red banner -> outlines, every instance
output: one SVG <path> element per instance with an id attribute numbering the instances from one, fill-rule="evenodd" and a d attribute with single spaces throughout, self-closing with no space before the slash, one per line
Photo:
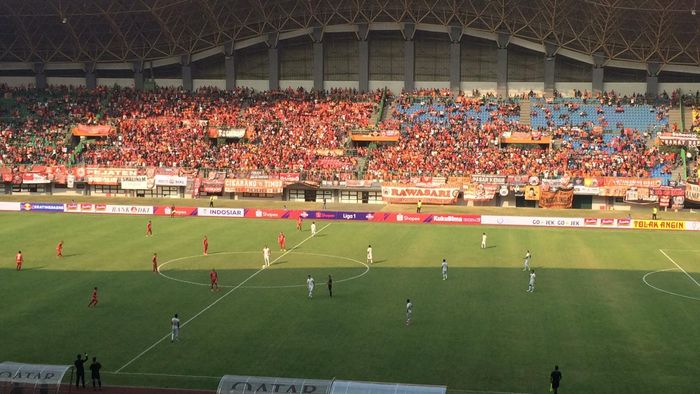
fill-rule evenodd
<path id="1" fill-rule="evenodd" d="M 108 136 L 114 134 L 115 130 L 112 126 L 106 125 L 86 125 L 78 124 L 72 130 L 73 136 L 101 137 Z"/>
<path id="2" fill-rule="evenodd" d="M 542 190 L 540 196 L 539 207 L 543 208 L 562 209 L 567 209 L 572 207 L 573 197 L 573 189 L 569 190 L 559 190 L 555 192 Z"/>
<path id="3" fill-rule="evenodd" d="M 607 187 L 660 187 L 662 183 L 662 179 L 658 178 L 641 178 L 619 177 L 602 177 L 603 185 Z"/>
<path id="4" fill-rule="evenodd" d="M 427 204 L 437 204 L 442 205 L 455 204 L 459 195 L 460 187 L 455 185 L 443 185 L 440 187 L 421 187 L 409 184 L 382 184 L 381 188 L 383 201 L 390 203 L 410 203 L 414 204 L 420 201 Z"/>
<path id="5" fill-rule="evenodd" d="M 242 193 L 278 194 L 282 194 L 283 190 L 283 181 L 279 179 L 242 179 L 238 178 L 236 179 L 226 179 L 224 189 L 227 192 Z"/>
<path id="6" fill-rule="evenodd" d="M 169 206 L 154 206 L 154 215 L 165 216 L 195 216 L 197 213 L 197 207 Z"/>

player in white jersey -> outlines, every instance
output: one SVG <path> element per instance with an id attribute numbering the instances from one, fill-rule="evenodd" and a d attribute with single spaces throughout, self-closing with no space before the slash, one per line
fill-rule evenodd
<path id="1" fill-rule="evenodd" d="M 268 246 L 266 245 L 263 249 L 263 253 L 264 263 L 263 268 L 269 267 L 270 265 L 270 250 Z"/>
<path id="2" fill-rule="evenodd" d="M 529 276 L 529 281 L 528 288 L 527 292 L 534 292 L 535 287 L 536 275 L 534 270 L 531 270 Z"/>
<path id="3" fill-rule="evenodd" d="M 447 264 L 446 259 L 443 259 L 442 262 L 441 266 L 442 272 L 442 276 L 443 280 L 446 280 L 447 278 L 448 266 L 448 262 Z"/>
<path id="4" fill-rule="evenodd" d="M 313 292 L 315 284 L 314 280 L 311 275 L 308 275 L 307 281 L 308 294 L 308 298 L 312 298 L 313 296 Z"/>
<path id="5" fill-rule="evenodd" d="M 178 340 L 179 335 L 180 321 L 178 317 L 178 314 L 175 314 L 173 318 L 171 320 L 171 329 L 172 327 L 171 336 L 171 342 Z"/>
<path id="6" fill-rule="evenodd" d="M 373 254 L 371 245 L 368 245 L 367 252 L 367 263 L 369 264 L 373 264 Z"/>
<path id="7" fill-rule="evenodd" d="M 486 233 L 482 233 L 481 242 L 481 249 L 485 249 L 487 246 L 487 237 Z"/>
<path id="8" fill-rule="evenodd" d="M 315 222 L 312 222 L 311 226 L 310 227 L 311 231 L 311 235 L 314 236 L 316 235 L 316 230 L 317 228 Z"/>
<path id="9" fill-rule="evenodd" d="M 529 250 L 528 249 L 524 258 L 524 266 L 523 271 L 529 271 L 530 269 L 530 265 L 529 265 L 531 257 L 531 254 Z"/>
<path id="10" fill-rule="evenodd" d="M 406 323 L 405 323 L 407 326 L 410 325 L 411 321 L 412 321 L 413 305 L 410 300 L 411 299 L 407 299 L 406 302 Z"/>

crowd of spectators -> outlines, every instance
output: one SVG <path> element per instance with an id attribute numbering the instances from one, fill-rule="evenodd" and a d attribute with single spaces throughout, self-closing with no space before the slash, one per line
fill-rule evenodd
<path id="1" fill-rule="evenodd" d="M 536 131 L 537 138 L 549 137 L 557 141 L 551 146 L 536 143 L 504 146 L 500 137 L 514 133 L 529 133 L 530 129 L 519 122 L 520 105 L 518 100 L 500 101 L 495 97 L 474 92 L 470 95 L 454 95 L 448 90 L 422 90 L 390 98 L 392 111 L 378 124 L 379 130 L 400 130 L 399 142 L 349 150 L 349 131 L 374 126 L 373 116 L 382 97 L 381 90 L 363 94 L 347 89 L 337 89 L 326 92 L 309 92 L 301 90 L 258 92 L 243 88 L 228 91 L 208 88 L 191 92 L 170 88 L 139 92 L 132 89 L 103 87 L 96 90 L 53 88 L 43 91 L 3 88 L 0 129 L 0 164 L 79 164 L 113 166 L 149 166 L 226 169 L 230 171 L 303 172 L 310 179 L 349 178 L 357 175 L 359 163 L 367 162 L 365 178 L 398 179 L 406 175 L 461 175 L 475 173 L 562 175 L 649 176 L 652 171 L 670 173 L 676 163 L 675 154 L 662 152 L 650 144 L 648 131 L 627 128 L 622 124 L 611 125 L 596 121 L 573 125 L 554 122 L 545 130 Z M 552 105 L 565 107 L 567 112 L 577 112 L 581 103 L 617 112 L 638 104 L 641 96 L 620 97 L 612 92 L 596 96 L 580 93 L 576 100 L 540 104 L 545 117 Z M 117 130 L 112 136 L 86 139 L 80 151 L 74 150 L 76 139 L 71 140 L 69 126 L 80 123 L 91 125 L 110 124 Z M 244 139 L 210 137 L 210 128 L 235 127 L 246 129 Z M 658 119 L 666 119 L 668 106 L 654 106 Z M 602 127 L 613 132 L 602 133 Z"/>
<path id="2" fill-rule="evenodd" d="M 580 176 L 616 176 L 647 177 L 653 174 L 670 174 L 676 164 L 676 153 L 664 152 L 649 144 L 650 135 L 646 132 L 618 125 L 617 132 L 605 134 L 592 123 L 573 128 L 569 126 L 542 131 L 537 137 L 548 136 L 558 142 L 551 147 L 540 144 L 534 137 L 530 144 L 506 145 L 500 143 L 500 136 L 524 130 L 521 124 L 508 120 L 519 111 L 514 104 L 502 103 L 495 106 L 488 98 L 444 97 L 435 94 L 427 101 L 424 95 L 414 96 L 405 94 L 398 98 L 394 116 L 400 120 L 403 128 L 403 137 L 396 145 L 372 150 L 366 178 L 403 179 L 412 175 L 463 175 L 476 173 L 513 175 L 526 174 L 553 177 L 565 174 Z M 487 122 L 483 121 L 482 111 L 488 113 Z"/>

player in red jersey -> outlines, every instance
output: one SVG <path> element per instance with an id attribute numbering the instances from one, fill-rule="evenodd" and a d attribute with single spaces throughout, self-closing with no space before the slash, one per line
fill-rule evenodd
<path id="1" fill-rule="evenodd" d="M 297 219 L 296 226 L 296 228 L 298 231 L 302 231 L 302 218 L 300 215 Z"/>
<path id="2" fill-rule="evenodd" d="M 157 273 L 158 271 L 157 253 L 154 253 L 152 257 L 152 272 Z"/>
<path id="3" fill-rule="evenodd" d="M 18 251 L 17 255 L 16 256 L 16 270 L 19 271 L 22 269 L 23 260 L 23 256 L 21 251 Z"/>
<path id="4" fill-rule="evenodd" d="M 210 273 L 210 290 L 213 291 L 217 291 L 219 290 L 218 285 L 218 274 L 214 268 L 213 267 Z"/>
<path id="5" fill-rule="evenodd" d="M 205 234 L 203 241 L 203 254 L 206 256 L 208 252 L 208 247 L 209 245 L 207 236 Z"/>
<path id="6" fill-rule="evenodd" d="M 147 236 L 152 236 L 152 223 L 150 219 L 147 224 L 146 235 Z"/>
<path id="7" fill-rule="evenodd" d="M 58 244 L 56 248 L 56 251 L 57 257 L 63 257 L 62 252 L 63 248 L 63 244 L 64 242 L 62 239 Z"/>
<path id="8" fill-rule="evenodd" d="M 278 244 L 280 248 L 282 251 L 286 251 L 286 238 L 283 232 L 280 232 L 277 239 L 278 240 Z"/>
<path id="9" fill-rule="evenodd" d="M 96 287 L 94 287 L 92 294 L 90 304 L 89 302 L 88 307 L 96 306 L 98 303 L 98 292 L 97 294 L 98 288 Z"/>

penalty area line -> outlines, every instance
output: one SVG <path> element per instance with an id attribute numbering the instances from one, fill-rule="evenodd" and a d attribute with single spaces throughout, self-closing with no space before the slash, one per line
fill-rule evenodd
<path id="1" fill-rule="evenodd" d="M 182 324 L 181 327 L 184 327 L 232 293 L 243 286 L 247 282 L 264 270 L 264 268 L 260 268 L 236 286 L 232 288 L 220 297 L 215 300 Z M 172 334 L 168 333 L 154 343 L 118 369 L 113 373 L 118 374 L 124 369 L 154 348 L 159 344 L 167 339 Z M 315 236 L 311 235 L 306 238 L 273 260 L 270 265 L 273 264 Z M 324 230 L 332 224 L 330 223 L 318 230 L 317 234 Z"/>
<path id="2" fill-rule="evenodd" d="M 684 269 L 669 256 L 661 249 L 658 250 L 670 261 L 679 269 L 692 281 L 699 287 L 700 287 L 700 283 L 694 278 Z"/>

